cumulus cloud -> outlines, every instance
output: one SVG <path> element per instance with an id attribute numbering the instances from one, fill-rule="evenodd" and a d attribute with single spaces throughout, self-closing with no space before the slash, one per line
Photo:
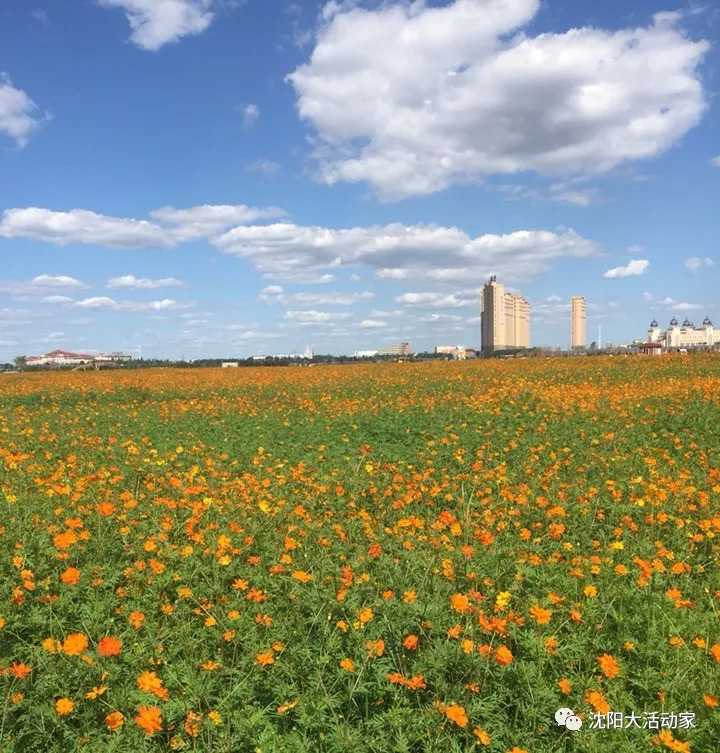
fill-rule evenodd
<path id="1" fill-rule="evenodd" d="M 25 92 L 14 87 L 10 78 L 6 73 L 0 71 L 0 134 L 4 133 L 10 138 L 14 140 L 18 147 L 23 148 L 27 143 L 30 136 L 43 122 L 49 118 L 47 114 L 41 117 L 37 115 L 37 106 Z"/>
<path id="2" fill-rule="evenodd" d="M 627 265 L 616 267 L 606 271 L 603 276 L 609 279 L 643 275 L 647 270 L 650 264 L 649 260 L 641 259 L 632 259 Z"/>
<path id="3" fill-rule="evenodd" d="M 131 42 L 141 49 L 152 51 L 159 50 L 165 44 L 175 42 L 185 36 L 200 34 L 206 30 L 213 21 L 214 15 L 211 11 L 213 0 L 96 0 L 101 7 L 123 9 L 132 31 L 130 38 Z"/>
<path id="4" fill-rule="evenodd" d="M 86 284 L 72 277 L 64 275 L 53 275 L 43 274 L 35 277 L 30 280 L 0 280 L 0 293 L 8 294 L 19 300 L 25 300 L 38 299 L 42 302 L 55 303 L 73 300 L 65 296 L 53 294 L 60 290 L 69 291 L 87 288 Z"/>
<path id="5" fill-rule="evenodd" d="M 684 260 L 684 265 L 691 273 L 696 274 L 702 269 L 707 269 L 714 266 L 714 261 L 708 257 L 699 257 L 695 256 Z"/>
<path id="6" fill-rule="evenodd" d="M 720 155 L 718 155 L 710 160 L 710 164 L 715 167 L 720 167 Z"/>
<path id="7" fill-rule="evenodd" d="M 378 279 L 456 283 L 478 282 L 489 274 L 498 273 L 511 280 L 526 280 L 548 270 L 554 261 L 561 258 L 585 258 L 600 253 L 597 244 L 583 238 L 572 230 L 556 233 L 538 230 L 513 232 L 505 235 L 485 235 L 472 238 L 459 228 L 430 225 L 407 226 L 397 223 L 388 225 L 337 229 L 315 226 L 301 226 L 289 223 L 275 223 L 270 225 L 237 227 L 210 241 L 221 251 L 248 259 L 267 277 L 290 279 L 319 269 L 361 265 L 372 267 Z"/>
<path id="8" fill-rule="evenodd" d="M 479 298 L 476 292 L 473 297 L 467 295 L 463 297 L 456 293 L 446 294 L 435 292 L 409 292 L 395 298 L 395 302 L 408 306 L 428 307 L 437 308 L 454 308 L 471 306 L 475 303 L 479 304 Z"/>
<path id="9" fill-rule="evenodd" d="M 58 211 L 34 207 L 9 209 L 4 211 L 0 223 L 0 237 L 11 238 L 29 238 L 63 246 L 73 242 L 119 249 L 137 249 L 151 247 L 172 247 L 183 242 L 188 242 L 213 235 L 235 224 L 282 216 L 283 212 L 276 208 L 255 208 L 242 205 L 205 205 L 186 209 L 166 207 L 152 211 L 150 215 L 154 221 L 112 217 L 81 209 Z"/>
<path id="10" fill-rule="evenodd" d="M 129 289 L 156 289 L 166 287 L 180 287 L 188 284 L 180 279 L 170 277 L 161 279 L 137 278 L 132 275 L 126 275 L 109 279 L 106 286 L 109 289 L 118 289 L 122 288 Z"/>
<path id="11" fill-rule="evenodd" d="M 392 200 L 439 191 L 454 183 L 477 180 L 488 175 L 533 171 L 543 175 L 603 173 L 630 161 L 654 157 L 678 142 L 700 119 L 707 105 L 698 69 L 710 43 L 690 39 L 679 26 L 679 14 L 657 14 L 646 27 L 609 30 L 588 27 L 534 36 L 519 31 L 531 23 L 540 9 L 540 0 L 459 0 L 438 8 L 422 2 L 384 3 L 373 9 L 330 3 L 309 60 L 287 77 L 296 90 L 298 114 L 317 131 L 315 154 L 320 178 L 330 185 L 341 181 L 370 183 L 382 199 Z M 586 193 L 559 189 L 557 199 L 583 205 L 593 199 Z"/>
<path id="12" fill-rule="evenodd" d="M 550 303 L 557 303 L 562 301 L 563 299 L 559 296 L 555 295 L 551 295 L 545 300 Z"/>
<path id="13" fill-rule="evenodd" d="M 77 301 L 72 305 L 79 308 L 125 312 L 141 312 L 168 311 L 182 309 L 191 307 L 195 305 L 194 303 L 184 302 L 180 302 L 170 299 L 165 299 L 157 301 L 142 302 L 124 301 L 117 301 L 109 297 L 98 296 L 100 297 L 92 297 Z"/>

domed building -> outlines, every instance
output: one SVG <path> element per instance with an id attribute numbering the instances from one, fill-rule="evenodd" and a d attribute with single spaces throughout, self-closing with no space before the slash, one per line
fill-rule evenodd
<path id="1" fill-rule="evenodd" d="M 656 319 L 653 319 L 648 330 L 648 343 L 659 344 L 667 348 L 713 347 L 720 344 L 720 330 L 715 329 L 709 317 L 705 317 L 701 327 L 697 327 L 686 317 L 681 327 L 679 324 L 677 318 L 673 316 L 666 331 L 661 330 Z"/>

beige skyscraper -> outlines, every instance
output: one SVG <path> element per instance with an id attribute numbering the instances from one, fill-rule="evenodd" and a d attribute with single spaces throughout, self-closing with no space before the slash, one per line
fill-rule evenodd
<path id="1" fill-rule="evenodd" d="M 530 343 L 530 312 L 529 303 L 521 296 L 508 293 L 493 275 L 481 291 L 481 326 L 482 348 L 483 352 L 513 348 L 528 348 Z"/>
<path id="2" fill-rule="evenodd" d="M 571 297 L 571 349 L 578 349 L 586 347 L 586 305 L 584 297 L 576 295 Z"/>

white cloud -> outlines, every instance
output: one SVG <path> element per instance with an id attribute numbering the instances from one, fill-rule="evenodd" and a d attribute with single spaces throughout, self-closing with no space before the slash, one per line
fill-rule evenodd
<path id="1" fill-rule="evenodd" d="M 34 277 L 31 284 L 41 287 L 64 288 L 69 288 L 76 289 L 89 287 L 87 285 L 72 277 L 64 275 L 50 275 L 45 274 Z"/>
<path id="2" fill-rule="evenodd" d="M 696 274 L 702 269 L 707 269 L 714 266 L 714 261 L 708 257 L 691 257 L 684 260 L 684 265 L 691 273 Z"/>
<path id="3" fill-rule="evenodd" d="M 718 155 L 710 160 L 710 164 L 715 167 L 720 167 L 720 155 Z"/>
<path id="4" fill-rule="evenodd" d="M 621 266 L 613 268 L 605 272 L 603 277 L 612 279 L 613 278 L 620 278 L 643 275 L 647 270 L 650 264 L 649 260 L 641 259 L 633 259 L 625 266 Z"/>
<path id="5" fill-rule="evenodd" d="M 306 311 L 290 311 L 286 312 L 283 318 L 286 320 L 291 320 L 302 323 L 323 324 L 339 320 L 350 318 L 350 314 L 342 313 L 331 313 L 312 310 Z"/>
<path id="6" fill-rule="evenodd" d="M 285 294 L 280 286 L 268 286 L 261 291 L 258 300 L 270 304 L 280 304 L 288 306 L 350 306 L 360 302 L 372 300 L 375 295 L 371 292 L 345 293 L 338 292 L 316 293 L 307 293 L 303 292 L 291 294 Z"/>
<path id="7" fill-rule="evenodd" d="M 145 278 L 137 278 L 132 275 L 127 275 L 109 279 L 107 283 L 106 287 L 110 289 L 156 289 L 164 287 L 180 287 L 188 284 L 180 279 L 170 277 L 170 278 L 153 279 Z"/>
<path id="8" fill-rule="evenodd" d="M 652 302 L 653 298 L 652 294 L 649 292 L 643 292 L 643 299 L 647 302 Z"/>
<path id="9" fill-rule="evenodd" d="M 212 22 L 214 15 L 211 11 L 213 0 L 96 0 L 100 6 L 110 8 L 120 8 L 124 10 L 132 31 L 130 40 L 141 49 L 156 51 L 166 44 L 178 41 L 181 37 L 199 34 L 206 30 Z"/>
<path id="10" fill-rule="evenodd" d="M 289 223 L 278 223 L 269 225 L 237 227 L 211 241 L 220 251 L 251 260 L 267 278 L 292 279 L 320 269 L 347 266 L 366 265 L 374 269 L 376 278 L 454 283 L 477 283 L 489 274 L 498 273 L 511 280 L 526 280 L 548 270 L 559 258 L 585 258 L 599 253 L 598 246 L 569 229 L 559 234 L 546 231 L 519 231 L 503 235 L 485 235 L 472 238 L 458 228 L 429 225 L 406 226 L 398 223 L 384 226 L 359 227 L 339 230 L 316 226 L 301 226 Z"/>
<path id="11" fill-rule="evenodd" d="M 551 295 L 545 300 L 550 303 L 554 303 L 561 302 L 563 299 L 559 296 L 555 295 Z"/>
<path id="12" fill-rule="evenodd" d="M 30 280 L 21 281 L 9 280 L 0 280 L 0 293 L 11 295 L 17 300 L 29 300 L 38 299 L 42 302 L 49 303 L 58 303 L 73 300 L 62 295 L 55 295 L 55 291 L 74 290 L 84 289 L 89 286 L 72 277 L 63 275 L 52 275 L 42 274 Z"/>
<path id="13" fill-rule="evenodd" d="M 668 296 L 657 301 L 657 304 L 678 312 L 687 311 L 699 310 L 703 308 L 702 304 L 698 304 L 687 302 L 680 302 Z"/>
<path id="14" fill-rule="evenodd" d="M 395 298 L 395 301 L 403 305 L 412 306 L 440 308 L 454 308 L 470 306 L 476 303 L 479 307 L 479 294 L 476 293 L 474 297 L 461 297 L 455 293 L 451 294 L 446 294 L 434 292 L 423 292 L 421 293 L 406 293 Z"/>
<path id="15" fill-rule="evenodd" d="M 227 205 L 215 206 L 204 205 L 186 209 L 166 207 L 152 211 L 150 215 L 155 222 L 126 218 L 109 217 L 87 210 L 54 211 L 35 207 L 9 209 L 4 211 L 0 223 L 0 237 L 13 238 L 30 238 L 62 246 L 72 243 L 82 243 L 120 249 L 136 249 L 152 247 L 172 247 L 182 242 L 188 242 L 213 235 L 234 224 L 281 216 L 285 213 L 276 208 L 255 208 L 242 205 L 231 206 Z"/>
<path id="16" fill-rule="evenodd" d="M 641 244 L 632 244 L 627 248 L 627 252 L 633 255 L 639 254 L 645 250 L 645 246 Z"/>
<path id="17" fill-rule="evenodd" d="M 27 144 L 30 136 L 45 120 L 49 119 L 49 114 L 42 117 L 36 117 L 37 106 L 25 92 L 14 87 L 10 78 L 6 73 L 0 72 L 0 134 L 4 133 L 13 140 L 21 148 Z"/>
<path id="18" fill-rule="evenodd" d="M 511 174 L 529 170 L 542 174 L 599 174 L 633 160 L 654 157 L 673 145 L 700 120 L 706 105 L 698 67 L 710 43 L 690 40 L 677 25 L 681 17 L 658 13 L 648 27 L 610 31 L 588 27 L 532 36 L 518 31 L 532 22 L 540 7 L 540 0 L 458 0 L 440 8 L 421 2 L 384 3 L 374 10 L 331 4 L 310 59 L 287 78 L 296 89 L 298 114 L 318 132 L 315 154 L 321 179 L 327 183 L 368 181 L 383 200 L 436 192 L 453 183 L 472 181 L 493 174 Z M 558 189 L 556 199 L 585 206 L 593 198 L 585 192 Z"/>
<path id="19" fill-rule="evenodd" d="M 417 320 L 422 323 L 436 323 L 440 324 L 455 323 L 463 321 L 463 317 L 456 315 L 432 313 L 421 317 Z"/>
<path id="20" fill-rule="evenodd" d="M 243 123 L 246 128 L 250 127 L 256 122 L 260 115 L 260 108 L 255 104 L 250 103 L 244 106 L 243 111 Z"/>
<path id="21" fill-rule="evenodd" d="M 377 320 L 371 319 L 366 319 L 360 322 L 360 327 L 370 329 L 384 328 L 388 326 L 385 322 Z"/>
<path id="22" fill-rule="evenodd" d="M 125 312 L 139 312 L 166 311 L 187 308 L 194 306 L 194 303 L 180 302 L 170 299 L 166 299 L 158 301 L 142 302 L 133 302 L 131 301 L 119 302 L 109 297 L 101 297 L 93 297 L 74 302 L 73 306 L 81 308 Z"/>
<path id="23" fill-rule="evenodd" d="M 279 163 L 265 159 L 258 159 L 248 165 L 246 169 L 250 172 L 258 172 L 267 176 L 271 176 L 277 173 L 281 166 Z"/>

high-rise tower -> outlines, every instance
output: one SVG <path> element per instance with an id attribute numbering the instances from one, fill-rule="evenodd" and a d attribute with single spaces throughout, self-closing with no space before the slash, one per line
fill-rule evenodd
<path id="1" fill-rule="evenodd" d="M 571 297 L 571 349 L 578 349 L 585 348 L 586 344 L 586 305 L 584 297 L 576 295 Z"/>

